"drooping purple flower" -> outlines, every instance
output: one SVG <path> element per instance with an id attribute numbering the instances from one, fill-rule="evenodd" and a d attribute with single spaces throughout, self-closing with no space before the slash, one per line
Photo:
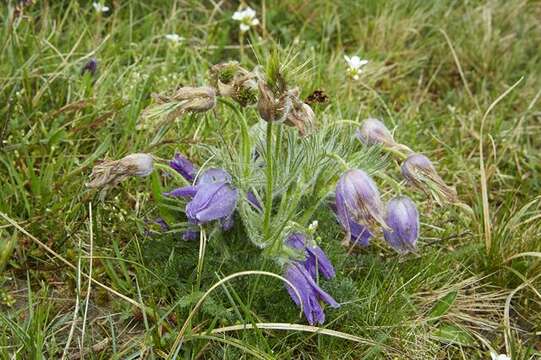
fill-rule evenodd
<path id="1" fill-rule="evenodd" d="M 398 143 L 394 140 L 393 136 L 386 126 L 381 121 L 374 118 L 368 118 L 362 122 L 360 128 L 356 130 L 356 136 L 364 145 L 380 145 L 398 150 L 407 154 L 412 153 L 411 149 L 405 145 Z"/>
<path id="2" fill-rule="evenodd" d="M 295 292 L 290 286 L 286 285 L 286 288 L 290 296 L 298 307 L 302 303 L 304 313 L 307 320 L 310 325 L 321 324 L 325 321 L 325 315 L 319 301 L 322 300 L 329 304 L 332 308 L 338 308 L 340 305 L 326 292 L 320 288 L 302 264 L 295 262 L 290 262 L 286 267 L 284 276 L 289 281 L 290 281 L 300 294 L 300 300 Z"/>
<path id="3" fill-rule="evenodd" d="M 401 253 L 406 253 L 415 250 L 416 244 L 419 234 L 419 215 L 416 207 L 412 200 L 405 196 L 398 196 L 400 197 L 393 198 L 387 205 L 386 221 L 391 230 L 384 230 L 384 236 L 389 245 L 397 251 Z"/>
<path id="4" fill-rule="evenodd" d="M 305 235 L 300 233 L 293 233 L 287 237 L 286 243 L 289 247 L 300 250 L 304 250 L 305 256 L 303 263 L 306 269 L 315 280 L 318 270 L 319 270 L 323 276 L 327 279 L 333 278 L 335 275 L 335 271 L 331 263 L 323 251 L 319 246 L 311 244 Z"/>
<path id="5" fill-rule="evenodd" d="M 186 204 L 186 214 L 190 222 L 194 224 L 203 224 L 215 220 L 220 220 L 223 229 L 227 230 L 231 228 L 233 224 L 233 213 L 236 207 L 238 195 L 238 190 L 231 186 L 231 177 L 224 169 L 212 168 L 205 171 L 197 180 L 196 185 L 177 188 L 170 192 L 164 194 L 165 196 L 176 197 L 184 197 L 193 198 Z"/>
<path id="6" fill-rule="evenodd" d="M 458 203 L 459 200 L 455 189 L 447 185 L 439 175 L 432 163 L 425 155 L 419 154 L 412 154 L 405 160 L 401 166 L 401 173 L 409 184 L 428 195 L 432 195 L 440 205 L 447 203 Z"/>
<path id="7" fill-rule="evenodd" d="M 368 145 L 374 145 L 378 144 L 388 146 L 392 146 L 397 145 L 391 133 L 387 128 L 380 120 L 373 118 L 368 118 L 362 122 L 360 128 L 356 130 L 356 136 L 363 144 Z"/>
<path id="8" fill-rule="evenodd" d="M 364 226 L 370 231 L 377 225 L 387 227 L 383 218 L 383 205 L 381 201 L 379 192 L 374 182 L 363 170 L 353 169 L 344 173 L 339 180 L 336 187 L 336 210 L 338 219 L 342 226 L 346 231 L 346 238 L 345 245 L 348 245 L 352 232 L 352 223 L 357 236 L 364 234 L 361 229 L 355 226 L 356 224 Z"/>
<path id="9" fill-rule="evenodd" d="M 176 153 L 173 159 L 169 163 L 170 167 L 172 168 L 185 178 L 187 181 L 192 182 L 197 174 L 197 170 L 195 166 L 187 158 L 180 154 Z"/>
<path id="10" fill-rule="evenodd" d="M 88 72 L 89 73 L 93 76 L 96 74 L 98 65 L 98 62 L 96 58 L 92 58 L 82 67 L 81 71 L 81 75 L 83 75 Z"/>
<path id="11" fill-rule="evenodd" d="M 199 185 L 196 193 L 192 200 L 186 205 L 186 213 L 188 220 L 195 224 L 203 224 L 211 221 L 225 218 L 231 216 L 235 209 L 238 195 L 238 191 L 227 183 L 219 182 L 218 183 L 204 184 Z"/>

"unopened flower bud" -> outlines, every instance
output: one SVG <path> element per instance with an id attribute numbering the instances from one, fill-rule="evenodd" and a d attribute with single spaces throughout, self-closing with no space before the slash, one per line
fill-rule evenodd
<path id="1" fill-rule="evenodd" d="M 366 226 L 370 232 L 374 232 L 375 227 L 380 224 L 384 229 L 388 228 L 383 217 L 383 205 L 381 201 L 379 192 L 373 180 L 363 170 L 353 169 L 344 173 L 339 180 L 336 187 L 336 210 L 339 221 L 348 233 L 345 244 L 349 243 L 349 239 L 352 235 L 351 224 L 351 220 L 356 223 Z"/>
<path id="2" fill-rule="evenodd" d="M 412 154 L 404 161 L 401 167 L 401 172 L 408 183 L 426 194 L 434 197 L 437 202 L 441 205 L 447 202 L 454 203 L 459 202 L 455 189 L 447 185 L 439 175 L 430 160 L 425 156 L 421 154 Z"/>
<path id="3" fill-rule="evenodd" d="M 380 121 L 374 118 L 368 118 L 362 122 L 360 128 L 356 130 L 356 136 L 363 144 L 368 145 L 381 145 L 391 149 L 402 150 L 407 153 L 411 153 L 411 150 L 406 146 L 398 143 L 394 140 L 393 136 L 386 126 Z"/>
<path id="4" fill-rule="evenodd" d="M 151 155 L 140 153 L 134 153 L 136 154 L 131 154 L 119 160 L 106 160 L 95 166 L 94 167 L 90 176 L 90 182 L 85 185 L 91 188 L 113 187 L 128 177 L 133 176 L 144 177 L 150 175 L 153 170 L 153 159 Z"/>
<path id="5" fill-rule="evenodd" d="M 400 253 L 406 253 L 415 250 L 417 240 L 419 236 L 419 215 L 416 206 L 410 198 L 403 196 L 392 199 L 387 205 L 386 216 L 385 220 L 390 229 L 391 230 L 384 230 L 384 237 L 388 244 L 394 249 Z"/>

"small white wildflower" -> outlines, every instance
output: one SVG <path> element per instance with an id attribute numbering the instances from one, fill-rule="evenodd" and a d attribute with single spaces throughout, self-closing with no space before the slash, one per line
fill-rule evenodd
<path id="1" fill-rule="evenodd" d="M 498 354 L 494 352 L 491 352 L 491 359 L 494 360 L 511 360 L 511 357 L 505 354 Z"/>
<path id="2" fill-rule="evenodd" d="M 358 80 L 361 73 L 362 73 L 362 69 L 368 62 L 368 60 L 362 59 L 361 60 L 358 56 L 354 56 L 350 57 L 344 54 L 344 58 L 346 62 L 349 67 L 348 69 L 348 73 L 354 80 Z"/>
<path id="3" fill-rule="evenodd" d="M 101 13 L 105 13 L 109 11 L 110 9 L 109 7 L 97 2 L 93 2 L 93 6 L 96 11 L 96 12 Z"/>
<path id="4" fill-rule="evenodd" d="M 240 28 L 241 32 L 245 32 L 249 30 L 251 26 L 255 26 L 259 25 L 259 21 L 256 17 L 256 11 L 249 7 L 245 7 L 238 10 L 233 14 L 232 19 L 240 22 Z"/>
<path id="5" fill-rule="evenodd" d="M 317 229 L 319 224 L 317 220 L 315 220 L 309 225 L 308 229 L 311 233 L 315 233 L 315 232 Z"/>
<path id="6" fill-rule="evenodd" d="M 177 44 L 183 41 L 185 39 L 177 34 L 173 33 L 171 34 L 166 34 L 165 37 L 167 40 Z"/>

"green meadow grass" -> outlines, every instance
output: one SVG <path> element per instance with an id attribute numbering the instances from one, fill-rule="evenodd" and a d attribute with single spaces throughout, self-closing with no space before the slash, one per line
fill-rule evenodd
<path id="1" fill-rule="evenodd" d="M 541 109 L 541 3 L 533 1 L 303 1 L 298 0 L 250 2 L 262 24 L 239 43 L 238 23 L 230 19 L 238 3 L 205 1 L 110 1 L 111 12 L 99 16 L 88 1 L 37 1 L 15 14 L 15 0 L 0 6 L 0 354 L 1 359 L 162 359 L 488 359 L 491 351 L 508 354 L 515 360 L 541 357 Z M 421 212 L 421 235 L 418 254 L 399 257 L 377 238 L 370 247 L 350 254 L 339 245 L 343 235 L 331 211 L 322 205 L 309 220 L 319 220 L 317 238 L 337 269 L 337 277 L 322 286 L 343 306 L 326 310 L 327 320 L 320 330 L 308 327 L 278 278 L 253 274 L 222 281 L 231 275 L 246 271 L 281 272 L 272 262 L 263 261 L 240 224 L 227 234 L 211 233 L 202 258 L 198 242 L 180 241 L 178 232 L 161 233 L 146 222 L 162 215 L 172 220 L 178 203 L 166 201 L 159 194 L 174 187 L 174 180 L 158 171 L 148 178 L 129 179 L 101 198 L 84 186 L 95 162 L 103 158 L 116 159 L 133 152 L 147 152 L 167 160 L 178 150 L 200 165 L 206 162 L 204 144 L 220 146 L 239 139 L 238 114 L 221 102 L 216 113 L 188 116 L 164 134 L 138 129 L 142 111 L 151 103 L 151 93 L 208 83 L 208 69 L 214 64 L 235 59 L 250 68 L 259 63 L 265 65 L 272 49 L 289 62 L 291 81 L 302 89 L 302 96 L 324 89 L 330 103 L 314 107 L 319 124 L 334 124 L 344 120 L 358 122 L 370 116 L 382 119 L 399 141 L 431 157 L 446 182 L 456 187 L 461 200 L 473 209 L 472 215 L 456 207 L 439 208 L 405 186 L 402 191 L 415 199 Z M 357 54 L 371 62 L 359 82 L 349 81 L 343 55 Z M 390 157 L 368 166 L 385 167 L 388 174 L 399 179 L 398 164 Z M 100 60 L 97 76 L 81 75 L 81 68 L 91 56 Z M 163 37 L 174 32 L 186 39 L 176 46 Z M 255 109 L 243 111 L 251 126 L 258 121 Z"/>

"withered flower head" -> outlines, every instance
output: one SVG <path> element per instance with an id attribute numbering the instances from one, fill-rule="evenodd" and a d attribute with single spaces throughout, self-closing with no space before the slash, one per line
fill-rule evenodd
<path id="1" fill-rule="evenodd" d="M 309 134 L 314 129 L 315 123 L 315 114 L 311 107 L 307 104 L 300 100 L 298 96 L 291 97 L 292 107 L 286 118 L 285 123 L 286 125 L 296 127 L 301 135 L 301 136 L 305 136 Z"/>
<path id="2" fill-rule="evenodd" d="M 204 86 L 200 87 L 182 87 L 177 89 L 174 94 L 170 95 L 158 94 L 151 94 L 156 103 L 146 108 L 142 116 L 144 120 L 156 118 L 162 118 L 162 122 L 158 123 L 158 127 L 163 124 L 170 122 L 186 113 L 190 112 L 199 113 L 208 111 L 214 108 L 216 104 L 216 91 L 211 87 Z M 143 124 L 139 127 L 145 127 L 147 124 Z"/>
<path id="3" fill-rule="evenodd" d="M 257 84 L 257 76 L 254 71 L 249 71 L 239 65 L 236 61 L 229 62 L 215 65 L 210 69 L 211 80 L 212 84 L 218 91 L 218 95 L 231 98 L 242 106 L 248 106 L 256 103 L 257 99 L 257 93 L 258 89 Z"/>
<path id="4" fill-rule="evenodd" d="M 133 176 L 144 177 L 150 175 L 153 170 L 153 159 L 151 155 L 140 153 L 133 154 L 130 154 L 119 160 L 105 160 L 94 167 L 90 176 L 90 181 L 85 185 L 90 188 L 96 188 L 113 187 L 128 177 Z"/>
<path id="5" fill-rule="evenodd" d="M 292 99 L 297 96 L 298 90 L 287 90 L 276 96 L 266 81 L 259 79 L 258 84 L 259 91 L 258 110 L 262 119 L 268 122 L 284 122 L 290 113 L 293 103 Z"/>

